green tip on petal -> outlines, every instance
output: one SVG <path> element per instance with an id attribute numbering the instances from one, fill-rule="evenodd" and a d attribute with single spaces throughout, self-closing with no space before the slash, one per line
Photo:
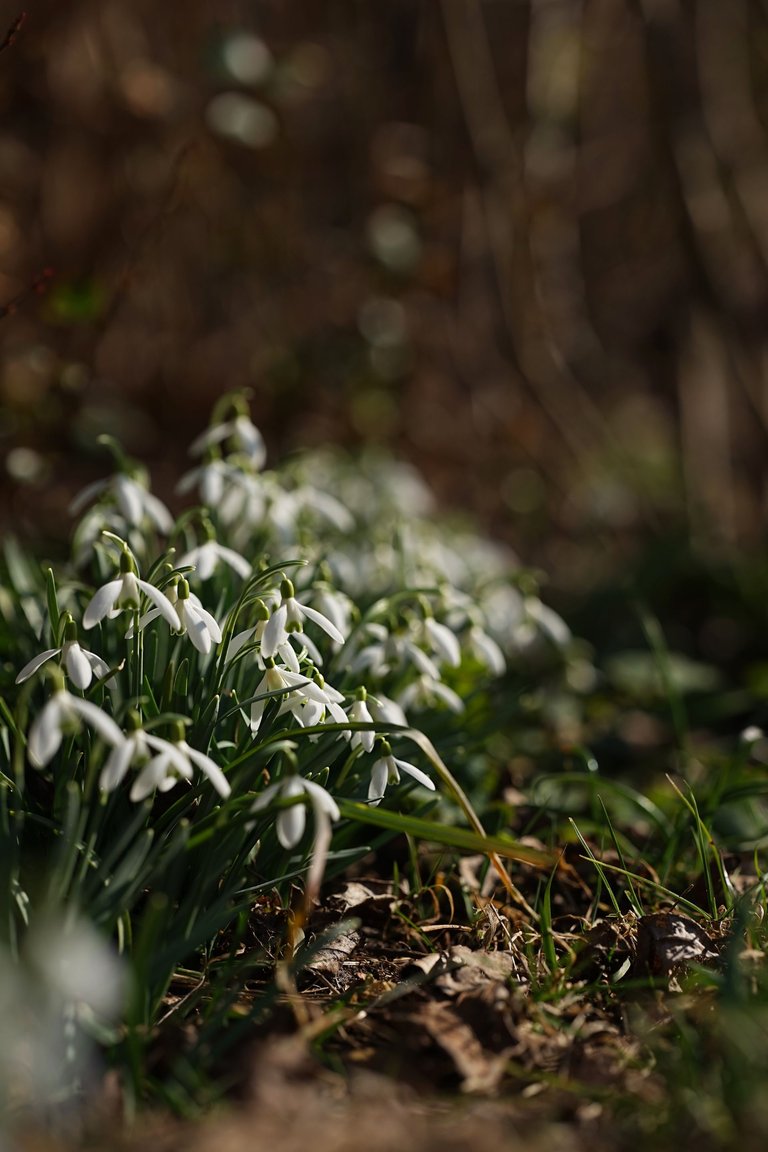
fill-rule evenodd
<path id="1" fill-rule="evenodd" d="M 137 567 L 131 553 L 130 553 L 126 547 L 121 554 L 120 561 L 120 572 L 123 574 L 131 573 L 135 575 L 137 574 Z"/>
<path id="2" fill-rule="evenodd" d="M 138 731 L 142 726 L 140 714 L 134 709 L 130 709 L 126 716 L 125 723 L 129 731 Z"/>
<path id="3" fill-rule="evenodd" d="M 174 720 L 171 724 L 171 739 L 173 743 L 178 743 L 184 740 L 185 736 L 185 726 L 181 720 Z"/>

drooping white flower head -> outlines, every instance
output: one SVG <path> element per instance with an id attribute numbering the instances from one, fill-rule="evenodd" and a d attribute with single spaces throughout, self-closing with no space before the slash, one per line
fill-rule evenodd
<path id="1" fill-rule="evenodd" d="M 493 676 L 502 676 L 506 669 L 506 662 L 502 650 L 495 640 L 479 625 L 475 623 L 470 628 L 468 634 L 468 642 L 470 650 L 478 662 L 486 667 Z"/>
<path id="2" fill-rule="evenodd" d="M 308 701 L 327 707 L 331 704 L 339 704 L 343 699 L 343 695 L 326 683 L 322 688 L 312 679 L 307 676 L 276 665 L 271 657 L 264 660 L 266 670 L 254 693 L 256 697 L 269 693 L 284 693 L 285 697 L 280 706 L 280 713 L 291 712 L 300 725 L 307 725 L 307 713 L 303 710 Z M 268 698 L 254 700 L 251 705 L 250 716 L 251 731 L 255 734 L 259 730 Z"/>
<path id="3" fill-rule="evenodd" d="M 133 783 L 129 794 L 132 801 L 141 801 L 155 791 L 165 792 L 171 789 L 181 780 L 192 781 L 195 767 L 202 772 L 222 798 L 226 799 L 231 794 L 231 788 L 222 770 L 211 758 L 190 746 L 183 737 L 183 726 L 177 722 L 175 740 L 168 741 L 146 732 L 134 740 L 133 749 L 142 759 L 149 747 L 155 753 L 144 765 Z M 116 756 L 113 765 L 105 764 L 102 787 L 125 774 L 130 762 Z"/>
<path id="4" fill-rule="evenodd" d="M 124 740 L 123 733 L 112 718 L 91 702 L 68 693 L 60 680 L 60 685 L 33 721 L 29 731 L 27 748 L 30 761 L 36 768 L 43 768 L 52 760 L 61 744 L 65 730 L 75 726 L 81 721 L 87 723 L 101 738 L 114 747 L 120 746 Z"/>
<path id="5" fill-rule="evenodd" d="M 78 515 L 81 510 L 94 499 L 104 493 L 110 494 L 127 525 L 138 528 L 148 521 L 163 534 L 169 535 L 173 528 L 173 518 L 164 504 L 148 490 L 145 484 L 140 483 L 138 478 L 120 471 L 113 476 L 86 486 L 71 503 L 70 510 L 73 515 Z"/>
<path id="6" fill-rule="evenodd" d="M 394 757 L 389 742 L 381 739 L 381 755 L 372 766 L 368 795 L 368 801 L 375 805 L 379 803 L 385 794 L 386 788 L 389 783 L 399 783 L 401 771 L 410 776 L 423 786 L 434 791 L 436 786 L 429 776 L 413 765 L 403 760 Z"/>
<path id="7" fill-rule="evenodd" d="M 340 819 L 340 814 L 337 804 L 326 790 L 315 782 L 292 774 L 268 786 L 258 797 L 250 810 L 255 813 L 265 810 L 275 799 L 302 800 L 284 808 L 279 812 L 276 823 L 276 832 L 280 845 L 287 850 L 294 848 L 302 838 L 306 825 L 306 804 L 311 805 L 318 828 Z"/>
<path id="8" fill-rule="evenodd" d="M 195 439 L 190 447 L 190 454 L 194 456 L 202 455 L 210 447 L 230 441 L 232 450 L 246 457 L 250 466 L 256 470 L 261 470 L 266 462 L 266 448 L 262 434 L 252 422 L 246 411 L 237 411 L 233 418 L 213 425 Z"/>
<path id="9" fill-rule="evenodd" d="M 127 550 L 121 554 L 120 574 L 118 578 L 103 585 L 97 590 L 88 605 L 83 616 L 83 628 L 90 629 L 106 617 L 114 618 L 124 609 L 128 608 L 136 610 L 140 608 L 142 592 L 174 630 L 180 630 L 181 625 L 177 612 L 163 592 L 137 576 L 135 562 Z"/>
<path id="10" fill-rule="evenodd" d="M 263 658 L 273 657 L 292 632 L 302 632 L 304 620 L 308 619 L 319 627 L 338 644 L 342 644 L 345 638 L 333 622 L 318 610 L 296 601 L 293 583 L 284 577 L 281 583 L 281 604 L 270 617 L 263 630 L 261 641 L 261 654 Z"/>
<path id="11" fill-rule="evenodd" d="M 420 709 L 428 709 L 441 705 L 456 713 L 461 713 L 464 709 L 464 703 L 457 693 L 442 681 L 422 675 L 405 687 L 399 696 L 398 701 L 403 709 L 413 708 Z"/>
<path id="12" fill-rule="evenodd" d="M 176 630 L 183 634 L 187 634 L 196 650 L 206 656 L 212 649 L 213 645 L 221 642 L 222 636 L 220 626 L 213 616 L 205 609 L 197 596 L 190 592 L 188 582 L 182 577 L 176 585 L 171 585 L 167 595 L 168 601 L 177 613 L 179 624 Z M 163 614 L 158 607 L 153 607 L 141 616 L 138 623 L 140 630 Z M 131 638 L 133 634 L 132 625 L 126 634 L 126 638 Z"/>
<path id="13" fill-rule="evenodd" d="M 373 724 L 373 718 L 367 705 L 367 693 L 365 688 L 360 688 L 348 711 L 348 720 L 353 723 L 366 723 Z M 350 745 L 353 749 L 359 747 L 369 754 L 373 749 L 376 732 L 372 729 L 353 730 L 350 735 Z"/>
<path id="14" fill-rule="evenodd" d="M 189 566 L 194 567 L 197 576 L 201 581 L 206 581 L 212 577 L 217 567 L 222 563 L 228 566 L 242 578 L 246 579 L 251 575 L 252 567 L 250 563 L 237 552 L 220 544 L 215 539 L 209 539 L 202 544 L 186 552 L 178 561 L 178 568 Z"/>
<path id="15" fill-rule="evenodd" d="M 101 678 L 109 672 L 109 667 L 103 659 L 94 653 L 82 648 L 78 642 L 76 626 L 70 615 L 65 625 L 64 638 L 61 647 L 47 650 L 36 656 L 25 665 L 18 674 L 15 683 L 20 684 L 27 680 L 50 659 L 57 655 L 61 655 L 61 663 L 69 678 L 76 687 L 83 691 L 89 687 L 94 673 Z M 114 686 L 114 681 L 109 681 L 110 686 Z"/>

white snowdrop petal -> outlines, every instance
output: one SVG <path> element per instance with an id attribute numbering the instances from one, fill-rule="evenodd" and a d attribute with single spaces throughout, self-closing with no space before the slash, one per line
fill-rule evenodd
<path id="1" fill-rule="evenodd" d="M 495 675 L 502 676 L 506 669 L 506 662 L 500 646 L 487 633 L 475 626 L 470 633 L 470 642 L 477 658 Z"/>
<path id="2" fill-rule="evenodd" d="M 271 804 L 274 797 L 282 787 L 282 782 L 278 781 L 267 786 L 259 795 L 253 803 L 251 807 L 251 812 L 256 813 L 264 810 Z"/>
<path id="3" fill-rule="evenodd" d="M 128 477 L 120 473 L 114 479 L 114 489 L 119 510 L 129 524 L 136 526 L 140 526 L 142 518 L 142 497 L 140 487 Z"/>
<path id="4" fill-rule="evenodd" d="M 121 744 L 125 739 L 124 734 L 112 718 L 91 702 L 71 695 L 67 702 L 67 707 L 87 722 L 105 740 L 115 746 Z"/>
<path id="5" fill-rule="evenodd" d="M 301 609 L 302 615 L 315 623 L 319 627 L 337 643 L 343 644 L 345 639 L 343 635 L 332 621 L 315 609 L 307 606 L 301 605 Z"/>
<path id="6" fill-rule="evenodd" d="M 261 655 L 265 658 L 273 658 L 279 647 L 287 638 L 285 626 L 287 617 L 287 606 L 283 603 L 270 617 L 265 624 L 261 640 Z"/>
<path id="7" fill-rule="evenodd" d="M 309 780 L 304 780 L 303 785 L 310 797 L 316 810 L 323 812 L 329 816 L 333 822 L 340 820 L 340 812 L 336 803 L 328 792 L 324 788 L 313 781 Z"/>
<path id="8" fill-rule="evenodd" d="M 459 667 L 461 660 L 460 646 L 457 639 L 453 632 L 445 625 L 431 618 L 426 618 L 425 627 L 435 650 L 446 663 L 453 667 Z"/>
<path id="9" fill-rule="evenodd" d="M 28 738 L 28 753 L 31 763 L 36 767 L 41 768 L 48 764 L 60 746 L 62 738 L 61 724 L 62 716 L 62 705 L 59 697 L 63 693 L 57 693 L 46 704 L 31 725 Z"/>
<path id="10" fill-rule="evenodd" d="M 433 693 L 437 698 L 443 701 L 450 710 L 460 714 L 464 709 L 464 703 L 456 692 L 440 681 L 436 681 L 430 686 Z"/>
<path id="11" fill-rule="evenodd" d="M 122 781 L 136 752 L 136 745 L 127 738 L 122 745 L 115 746 L 110 753 L 100 775 L 99 785 L 103 792 L 112 792 Z"/>
<path id="12" fill-rule="evenodd" d="M 175 630 L 180 630 L 181 624 L 176 610 L 165 595 L 165 594 L 146 581 L 137 579 L 137 584 L 147 597 L 155 606 L 166 621 Z"/>
<path id="13" fill-rule="evenodd" d="M 71 515 L 77 516 L 84 507 L 94 498 L 107 488 L 109 481 L 105 479 L 90 483 L 79 492 L 71 502 L 68 509 Z"/>
<path id="14" fill-rule="evenodd" d="M 218 553 L 224 562 L 228 564 L 241 578 L 246 579 L 251 575 L 252 567 L 248 561 L 238 553 L 231 549 L 221 546 L 217 546 Z"/>
<path id="15" fill-rule="evenodd" d="M 207 611 L 196 597 L 191 598 L 196 612 L 203 622 L 213 641 L 217 644 L 221 642 L 222 636 L 221 630 L 218 623 L 211 613 Z"/>
<path id="16" fill-rule="evenodd" d="M 288 850 L 294 848 L 302 838 L 306 824 L 306 810 L 304 804 L 295 804 L 279 813 L 276 823 L 276 831 L 278 840 L 282 847 Z"/>
<path id="17" fill-rule="evenodd" d="M 79 644 L 75 640 L 66 645 L 64 660 L 68 675 L 74 684 L 81 690 L 87 689 L 91 682 L 93 673 L 91 665 Z"/>
<path id="18" fill-rule="evenodd" d="M 187 633 L 194 647 L 202 654 L 207 654 L 211 649 L 211 637 L 204 621 L 194 605 L 187 601 L 179 601 L 179 614 L 182 627 Z"/>
<path id="19" fill-rule="evenodd" d="M 87 630 L 99 623 L 113 608 L 123 588 L 123 579 L 119 578 L 100 587 L 89 602 L 82 619 L 82 625 Z"/>
<path id="20" fill-rule="evenodd" d="M 173 519 L 165 504 L 150 492 L 143 492 L 144 507 L 146 512 L 153 521 L 158 529 L 165 535 L 169 535 L 173 528 Z"/>
<path id="21" fill-rule="evenodd" d="M 388 782 L 388 765 L 384 759 L 379 759 L 374 764 L 371 770 L 371 774 L 368 792 L 368 800 L 373 803 L 378 804 L 384 796 Z"/>
<path id="22" fill-rule="evenodd" d="M 229 422 L 217 425 L 207 429 L 195 438 L 189 448 L 189 453 L 194 456 L 202 454 L 206 448 L 214 444 L 220 443 L 230 435 L 232 431 L 232 424 Z"/>
<path id="23" fill-rule="evenodd" d="M 168 757 L 161 753 L 148 762 L 139 774 L 132 786 L 129 795 L 130 800 L 137 802 L 143 800 L 152 793 L 167 776 Z"/>
<path id="24" fill-rule="evenodd" d="M 29 678 L 46 662 L 62 650 L 58 648 L 45 651 L 36 656 L 25 665 L 18 674 L 15 681 L 16 684 L 20 684 Z"/>
<path id="25" fill-rule="evenodd" d="M 399 770 L 409 775 L 419 783 L 431 790 L 435 791 L 435 785 L 431 778 L 422 771 L 411 764 L 395 757 L 394 762 Z"/>
<path id="26" fill-rule="evenodd" d="M 288 639 L 285 642 L 279 645 L 278 652 L 289 670 L 296 674 L 300 674 L 300 664 L 297 656 Z"/>
<path id="27" fill-rule="evenodd" d="M 221 768 L 207 756 L 184 742 L 182 746 L 190 760 L 203 772 L 215 789 L 223 798 L 227 798 L 231 792 L 231 788 Z"/>

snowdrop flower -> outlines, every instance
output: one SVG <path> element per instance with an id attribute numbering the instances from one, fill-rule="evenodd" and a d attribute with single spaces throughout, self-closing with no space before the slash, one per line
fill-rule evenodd
<path id="1" fill-rule="evenodd" d="M 164 741 L 145 733 L 146 743 L 156 749 L 156 753 L 143 768 L 136 779 L 129 794 L 131 800 L 140 801 L 156 790 L 163 792 L 170 790 L 181 779 L 192 780 L 195 766 L 204 774 L 222 798 L 226 799 L 232 790 L 221 768 L 208 756 L 189 746 L 183 737 L 183 726 L 177 722 L 177 738 L 172 742 Z"/>
<path id="2" fill-rule="evenodd" d="M 69 678 L 76 687 L 83 691 L 89 687 L 94 673 L 100 677 L 109 673 L 109 666 L 101 657 L 81 647 L 77 640 L 77 628 L 70 615 L 65 623 L 64 640 L 59 648 L 44 651 L 27 663 L 17 676 L 15 683 L 20 684 L 27 680 L 44 664 L 55 656 L 61 655 L 61 662 Z"/>
<path id="3" fill-rule="evenodd" d="M 313 598 L 313 604 L 336 628 L 341 635 L 346 636 L 350 630 L 354 608 L 354 604 L 350 597 L 324 582 L 316 586 Z M 339 642 L 334 642 L 335 646 Z"/>
<path id="4" fill-rule="evenodd" d="M 473 624 L 470 628 L 468 634 L 468 642 L 470 650 L 477 661 L 481 664 L 494 676 L 502 676 L 506 669 L 506 662 L 501 649 L 494 639 L 477 624 Z"/>
<path id="5" fill-rule="evenodd" d="M 367 700 L 371 714 L 376 721 L 382 723 L 408 727 L 409 723 L 405 713 L 400 704 L 380 693 L 376 696 L 368 695 Z"/>
<path id="6" fill-rule="evenodd" d="M 241 578 L 246 579 L 251 575 L 252 567 L 250 563 L 237 552 L 220 544 L 215 539 L 211 538 L 187 552 L 179 559 L 177 567 L 182 568 L 189 565 L 194 567 L 197 576 L 203 581 L 210 579 L 219 564 L 224 563 L 237 573 Z"/>
<path id="7" fill-rule="evenodd" d="M 295 598 L 293 583 L 285 577 L 281 583 L 281 603 L 277 610 L 271 615 L 264 628 L 261 641 L 261 653 L 264 658 L 274 657 L 281 644 L 285 643 L 292 632 L 303 631 L 302 625 L 305 618 L 315 623 L 338 644 L 343 643 L 345 638 L 333 622 L 322 613 L 315 609 L 299 603 Z"/>
<path id="8" fill-rule="evenodd" d="M 84 720 L 101 738 L 114 747 L 121 745 L 124 739 L 122 731 L 110 717 L 93 703 L 71 694 L 63 687 L 63 680 L 59 679 L 59 686 L 32 723 L 28 738 L 28 753 L 30 761 L 36 768 L 43 768 L 52 760 L 61 744 L 65 730 Z"/>
<path id="9" fill-rule="evenodd" d="M 443 662 L 452 667 L 458 667 L 461 662 L 461 655 L 458 641 L 454 633 L 444 624 L 437 621 L 432 616 L 427 616 L 423 622 L 423 629 L 426 637 L 431 645 L 432 649 Z"/>
<path id="10" fill-rule="evenodd" d="M 300 673 L 300 662 L 291 642 L 297 645 L 299 649 L 304 648 L 315 665 L 322 665 L 322 657 L 313 642 L 303 632 L 291 632 L 286 640 L 278 646 L 276 653 L 291 672 Z M 231 640 L 227 650 L 227 662 L 231 661 L 247 644 L 257 643 L 261 646 L 264 628 L 270 617 L 269 609 L 263 600 L 257 600 L 254 607 L 259 618 L 256 625 L 237 633 Z M 265 661 L 259 651 L 255 656 L 259 668 L 265 669 Z"/>
<path id="11" fill-rule="evenodd" d="M 377 806 L 383 797 L 388 783 L 399 783 L 401 771 L 405 773 L 430 790 L 435 790 L 435 784 L 425 773 L 411 764 L 393 756 L 390 744 L 385 740 L 380 741 L 382 755 L 376 761 L 371 770 L 371 777 L 368 792 L 368 801 Z"/>
<path id="12" fill-rule="evenodd" d="M 212 615 L 205 609 L 197 596 L 190 592 L 187 580 L 180 578 L 177 585 L 169 587 L 167 599 L 177 613 L 179 626 L 176 630 L 183 634 L 187 634 L 196 650 L 206 656 L 211 650 L 213 645 L 221 642 L 222 636 L 220 626 Z M 142 628 L 161 615 L 160 609 L 156 607 L 143 614 L 139 621 L 139 627 Z M 133 634 L 132 626 L 126 634 L 126 638 L 131 638 Z"/>
<path id="13" fill-rule="evenodd" d="M 302 485 L 292 493 L 293 499 L 298 511 L 308 511 L 329 523 L 340 531 L 348 533 L 354 529 L 354 518 L 344 504 L 326 492 L 322 492 L 313 485 Z"/>
<path id="14" fill-rule="evenodd" d="M 266 671 L 256 689 L 255 696 L 259 696 L 265 693 L 286 693 L 286 697 L 280 708 L 281 713 L 292 712 L 298 723 L 303 725 L 306 714 L 301 711 L 306 701 L 314 702 L 327 706 L 333 703 L 340 703 L 344 696 L 328 685 L 320 686 L 306 676 L 275 665 L 271 657 L 264 660 Z M 268 699 L 257 699 L 251 704 L 250 717 L 251 732 L 255 734 L 259 729 Z"/>
<path id="15" fill-rule="evenodd" d="M 176 749 L 175 745 L 142 729 L 138 715 L 132 712 L 129 717 L 132 728 L 125 736 L 122 743 L 113 747 L 101 771 L 99 782 L 99 786 L 103 792 L 112 792 L 119 786 L 132 765 L 144 766 L 155 754 L 165 752 L 175 761 L 178 770 L 182 775 L 188 770 L 183 756 Z"/>
<path id="16" fill-rule="evenodd" d="M 262 521 L 266 512 L 266 494 L 262 482 L 233 464 L 217 459 L 213 459 L 186 473 L 177 485 L 177 492 L 185 493 L 198 486 L 202 503 L 208 508 L 215 511 L 223 522 L 230 525 L 242 520 L 252 523 Z"/>
<path id="17" fill-rule="evenodd" d="M 173 518 L 165 505 L 134 477 L 121 472 L 111 477 L 86 486 L 72 502 L 69 511 L 75 516 L 97 496 L 104 492 L 110 493 L 114 499 L 118 509 L 126 522 L 133 527 L 140 527 L 147 519 L 162 533 L 167 535 L 173 530 Z"/>
<path id="18" fill-rule="evenodd" d="M 329 827 L 330 823 L 340 820 L 340 812 L 334 800 L 326 790 L 313 781 L 291 774 L 270 785 L 258 796 L 251 809 L 253 813 L 263 811 L 276 799 L 294 800 L 301 799 L 302 803 L 294 803 L 279 812 L 276 822 L 277 838 L 282 847 L 289 850 L 296 846 L 304 834 L 306 823 L 306 804 L 311 804 L 318 829 Z"/>
<path id="19" fill-rule="evenodd" d="M 524 601 L 525 612 L 528 619 L 553 643 L 559 647 L 565 647 L 570 642 L 571 632 L 567 625 L 555 611 L 542 603 L 537 597 L 529 596 Z"/>
<path id="20" fill-rule="evenodd" d="M 400 693 L 399 702 L 402 708 L 406 709 L 412 706 L 424 710 L 443 704 L 456 714 L 464 711 L 464 703 L 455 691 L 450 688 L 441 681 L 422 675 L 409 685 Z"/>
<path id="21" fill-rule="evenodd" d="M 180 623 L 180 632 L 188 634 L 193 645 L 201 654 L 208 654 L 214 644 L 219 644 L 222 639 L 222 633 L 216 620 L 202 605 L 198 597 L 191 593 L 187 581 L 180 579 L 175 604 Z"/>
<path id="22" fill-rule="evenodd" d="M 355 723 L 374 723 L 373 718 L 366 703 L 367 695 L 365 688 L 359 688 L 348 713 L 349 721 Z M 350 745 L 353 749 L 360 747 L 366 752 L 372 752 L 376 734 L 374 729 L 352 731 L 350 735 Z"/>
<path id="23" fill-rule="evenodd" d="M 124 551 L 121 556 L 120 567 L 120 577 L 100 587 L 89 603 L 83 616 L 83 628 L 90 629 L 106 617 L 114 618 L 125 608 L 139 609 L 141 592 L 150 600 L 158 611 L 174 630 L 180 630 L 181 626 L 178 613 L 163 592 L 138 577 L 135 570 L 135 563 L 128 552 Z"/>
<path id="24" fill-rule="evenodd" d="M 252 467 L 257 470 L 261 470 L 266 462 L 266 447 L 261 433 L 244 410 L 235 413 L 234 418 L 211 426 L 194 440 L 190 448 L 190 454 L 194 456 L 200 455 L 208 449 L 230 439 L 233 451 L 238 452 L 245 456 Z"/>

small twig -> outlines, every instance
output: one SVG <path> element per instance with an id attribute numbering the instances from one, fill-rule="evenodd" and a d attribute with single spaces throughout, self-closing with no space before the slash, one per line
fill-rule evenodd
<path id="1" fill-rule="evenodd" d="M 4 305 L 0 305 L 0 319 L 17 312 L 20 306 L 26 298 L 33 294 L 38 295 L 44 294 L 54 273 L 53 268 L 44 268 L 28 286 Z"/>
<path id="2" fill-rule="evenodd" d="M 13 46 L 17 38 L 19 32 L 27 18 L 27 11 L 22 11 L 16 18 L 10 26 L 3 41 L 0 44 L 0 53 Z"/>

